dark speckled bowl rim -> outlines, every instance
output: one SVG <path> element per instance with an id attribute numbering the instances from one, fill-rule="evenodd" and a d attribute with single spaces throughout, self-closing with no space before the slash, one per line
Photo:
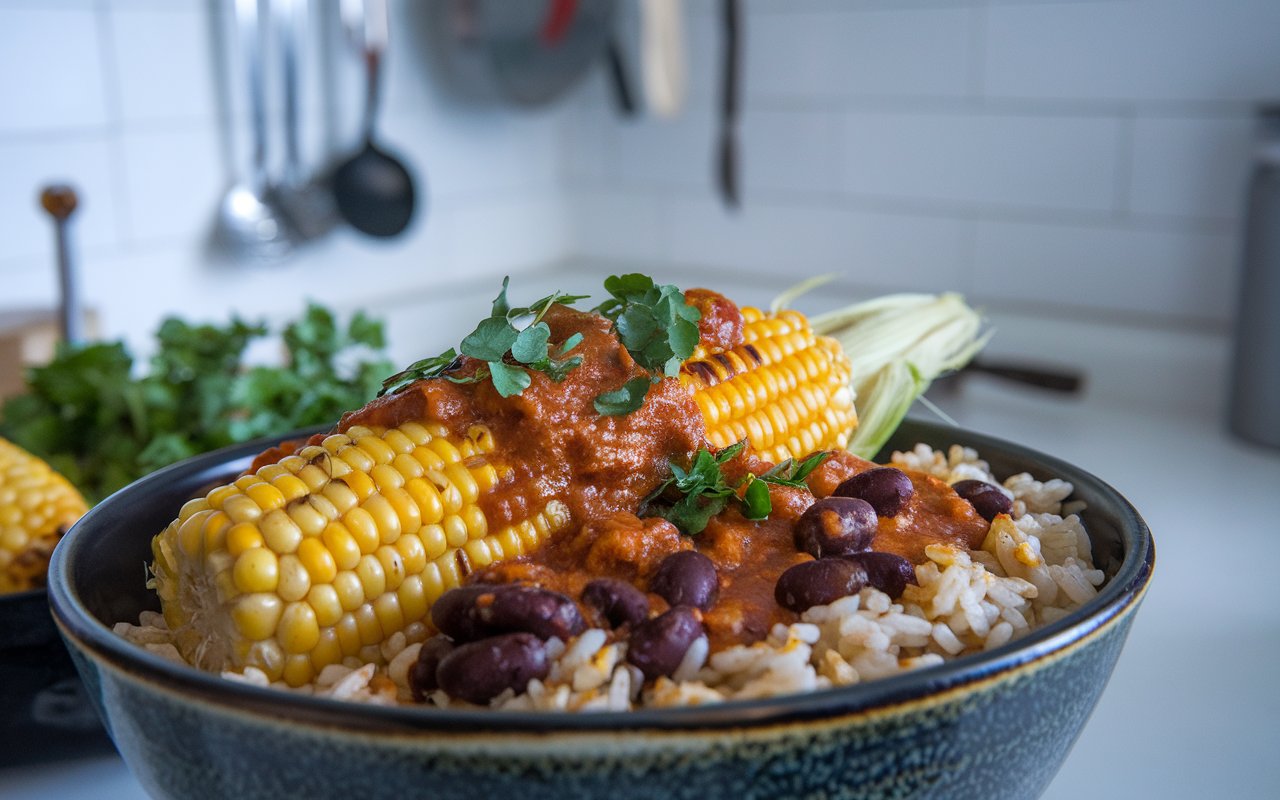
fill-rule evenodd
<path id="1" fill-rule="evenodd" d="M 907 420 L 898 433 L 916 441 L 953 441 L 976 449 L 983 458 L 998 451 L 1035 464 L 1038 471 L 1061 478 L 1114 505 L 1120 517 L 1118 529 L 1126 551 L 1120 566 L 1095 598 L 1065 617 L 993 650 L 947 661 L 943 664 L 854 685 L 780 697 L 677 708 L 588 713 L 387 707 L 304 695 L 231 682 L 216 675 L 172 663 L 125 641 L 90 613 L 69 581 L 81 538 L 87 537 L 102 507 L 123 502 L 183 475 L 197 473 L 220 463 L 249 458 L 282 437 L 250 443 L 199 456 L 158 471 L 106 499 L 71 529 L 55 552 L 50 568 L 49 591 L 54 617 L 63 634 L 94 659 L 173 691 L 239 711 L 364 731 L 531 732 L 583 733 L 592 731 L 685 730 L 765 726 L 863 713 L 869 716 L 915 701 L 930 702 L 1065 654 L 1124 617 L 1141 600 L 1151 576 L 1155 553 L 1150 531 L 1138 512 L 1118 491 L 1091 474 L 1060 459 L 989 435 L 930 422 Z"/>

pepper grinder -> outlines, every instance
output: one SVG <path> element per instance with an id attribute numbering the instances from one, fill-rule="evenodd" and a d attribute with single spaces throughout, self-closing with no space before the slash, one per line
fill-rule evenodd
<path id="1" fill-rule="evenodd" d="M 55 184 L 43 188 L 40 197 L 41 205 L 55 222 L 56 249 L 60 294 L 60 324 L 63 341 L 78 345 L 84 341 L 84 321 L 77 277 L 72 259 L 69 230 L 69 220 L 79 205 L 76 191 L 69 185 Z"/>
<path id="2" fill-rule="evenodd" d="M 1280 449 L 1280 104 L 1259 109 L 1261 139 L 1249 184 L 1245 222 L 1240 301 L 1236 322 L 1229 418 L 1229 428 L 1239 438 Z"/>

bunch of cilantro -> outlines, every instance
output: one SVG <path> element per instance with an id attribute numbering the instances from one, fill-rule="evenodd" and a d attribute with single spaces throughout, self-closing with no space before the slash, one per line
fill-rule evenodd
<path id="1" fill-rule="evenodd" d="M 392 367 L 376 353 L 386 346 L 382 323 L 358 313 L 344 326 L 324 307 L 311 303 L 301 317 L 284 326 L 281 336 L 288 356 L 283 366 L 247 365 L 243 357 L 250 342 L 269 336 L 268 327 L 234 318 L 228 325 L 192 324 L 176 318 L 165 319 L 156 334 L 157 349 L 143 375 L 121 341 L 60 347 L 51 363 L 28 371 L 27 392 L 7 400 L 0 410 L 0 434 L 49 462 L 94 502 L 142 476 L 184 458 L 253 438 L 336 421 L 343 412 L 361 406 L 374 396 Z"/>

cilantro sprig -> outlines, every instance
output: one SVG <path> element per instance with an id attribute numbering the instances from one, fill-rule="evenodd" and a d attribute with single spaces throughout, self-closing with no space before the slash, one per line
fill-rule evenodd
<path id="1" fill-rule="evenodd" d="M 393 393 L 420 379 L 439 377 L 458 383 L 473 383 L 489 378 L 502 398 L 518 395 L 531 384 L 531 372 L 542 372 L 558 383 L 583 362 L 581 357 L 568 355 L 582 340 L 582 334 L 575 334 L 556 346 L 550 342 L 551 329 L 542 319 L 553 304 L 570 305 L 587 297 L 557 291 L 526 306 L 512 307 L 507 297 L 510 277 L 505 277 L 499 294 L 493 302 L 490 316 L 481 320 L 473 331 L 463 338 L 457 350 L 450 349 L 437 356 L 418 361 L 386 380 L 379 395 Z M 484 363 L 472 375 L 457 377 L 449 374 L 460 366 L 459 352 Z M 517 323 L 532 317 L 522 328 Z"/>
<path id="2" fill-rule="evenodd" d="M 827 452 L 816 453 L 798 463 L 791 459 L 785 460 L 759 476 L 749 473 L 739 481 L 731 483 L 725 478 L 722 467 L 743 451 L 746 443 L 742 441 L 714 453 L 704 448 L 696 453 L 688 470 L 672 463 L 672 476 L 655 489 L 642 503 L 642 514 L 651 514 L 665 518 L 686 534 L 695 535 L 703 531 L 711 518 L 722 512 L 732 503 L 736 504 L 744 517 L 750 520 L 764 520 L 772 513 L 772 504 L 768 488 L 769 484 L 802 489 L 807 489 L 804 479 L 830 456 Z"/>
<path id="3" fill-rule="evenodd" d="M 637 363 L 651 374 L 649 378 L 633 378 L 617 389 L 602 393 L 595 401 L 596 410 L 603 415 L 625 415 L 638 409 L 642 404 L 650 387 L 664 376 L 673 377 L 677 375 L 682 362 L 691 356 L 700 338 L 697 323 L 701 317 L 700 310 L 685 303 L 684 293 L 674 285 L 660 285 L 644 274 L 632 273 L 606 279 L 604 286 L 611 296 L 596 307 L 596 311 L 612 321 L 619 339 Z"/>

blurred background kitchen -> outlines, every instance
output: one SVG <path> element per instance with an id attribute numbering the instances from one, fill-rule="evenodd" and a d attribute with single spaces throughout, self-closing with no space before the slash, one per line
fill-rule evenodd
<path id="1" fill-rule="evenodd" d="M 515 298 L 557 287 L 591 291 L 608 272 L 642 270 L 684 284 L 711 284 L 742 300 L 762 303 L 801 278 L 833 272 L 836 282 L 798 303 L 813 311 L 892 291 L 962 291 L 996 326 L 986 358 L 1082 376 L 1078 392 L 1054 394 L 976 378 L 937 401 L 964 423 L 1056 452 L 1112 481 L 1147 514 L 1162 552 L 1148 611 L 1097 714 L 1049 795 L 1091 789 L 1104 773 L 1111 797 L 1253 793 L 1280 785 L 1280 768 L 1260 748 L 1275 737 L 1240 735 L 1201 772 L 1174 776 L 1214 748 L 1204 726 L 1228 703 L 1242 731 L 1265 730 L 1280 701 L 1258 671 L 1192 688 L 1196 653 L 1161 671 L 1179 614 L 1205 612 L 1177 589 L 1199 578 L 1195 538 L 1221 524 L 1210 509 L 1176 507 L 1150 465 L 1198 462 L 1225 472 L 1222 489 L 1274 514 L 1279 468 L 1275 414 L 1250 408 L 1250 442 L 1226 434 L 1234 375 L 1248 372 L 1250 399 L 1280 382 L 1274 323 L 1278 267 L 1258 268 L 1260 243 L 1280 239 L 1248 225 L 1250 175 L 1277 129 L 1265 109 L 1280 100 L 1280 3 L 1267 0 L 749 0 L 741 4 L 736 102 L 726 107 L 726 70 L 732 60 L 721 2 L 516 3 L 391 0 L 374 142 L 408 169 L 415 199 L 406 226 L 381 237 L 359 232 L 321 201 L 287 239 L 243 250 L 218 237 L 216 220 L 233 185 L 255 183 L 250 41 L 262 43 L 264 170 L 271 188 L 296 195 L 363 148 L 366 48 L 381 28 L 337 0 L 271 0 L 251 37 L 230 0 L 0 0 L 0 342 L 21 342 L 25 361 L 41 358 L 60 299 L 53 221 L 38 203 L 41 190 L 54 181 L 74 185 L 80 203 L 70 219 L 70 255 L 93 332 L 145 356 L 161 318 L 289 320 L 311 299 L 347 314 L 361 308 L 387 322 L 391 359 L 402 364 L 455 343 L 461 326 L 484 312 L 503 275 L 512 275 Z M 1272 602 L 1247 624 L 1258 653 L 1280 656 L 1280 620 Z M 474 47 L 486 44 L 511 64 L 514 86 L 474 72 Z M 290 158 L 287 43 L 297 43 L 297 153 Z M 127 772 L 108 761 L 86 769 L 130 797 Z M 1151 706 L 1185 704 L 1175 720 L 1150 722 Z M 569 47 L 590 51 L 584 62 L 537 52 Z M 498 30 L 513 37 L 463 46 L 459 39 Z M 726 134 L 738 144 L 727 175 L 720 149 Z M 1250 350 L 1237 358 L 1237 326 L 1248 325 Z M 1244 536 L 1274 529 L 1274 516 L 1257 518 Z M 32 792 L 54 785 L 33 772 L 21 785 Z M 1107 763 L 1122 746 L 1140 762 Z"/>

